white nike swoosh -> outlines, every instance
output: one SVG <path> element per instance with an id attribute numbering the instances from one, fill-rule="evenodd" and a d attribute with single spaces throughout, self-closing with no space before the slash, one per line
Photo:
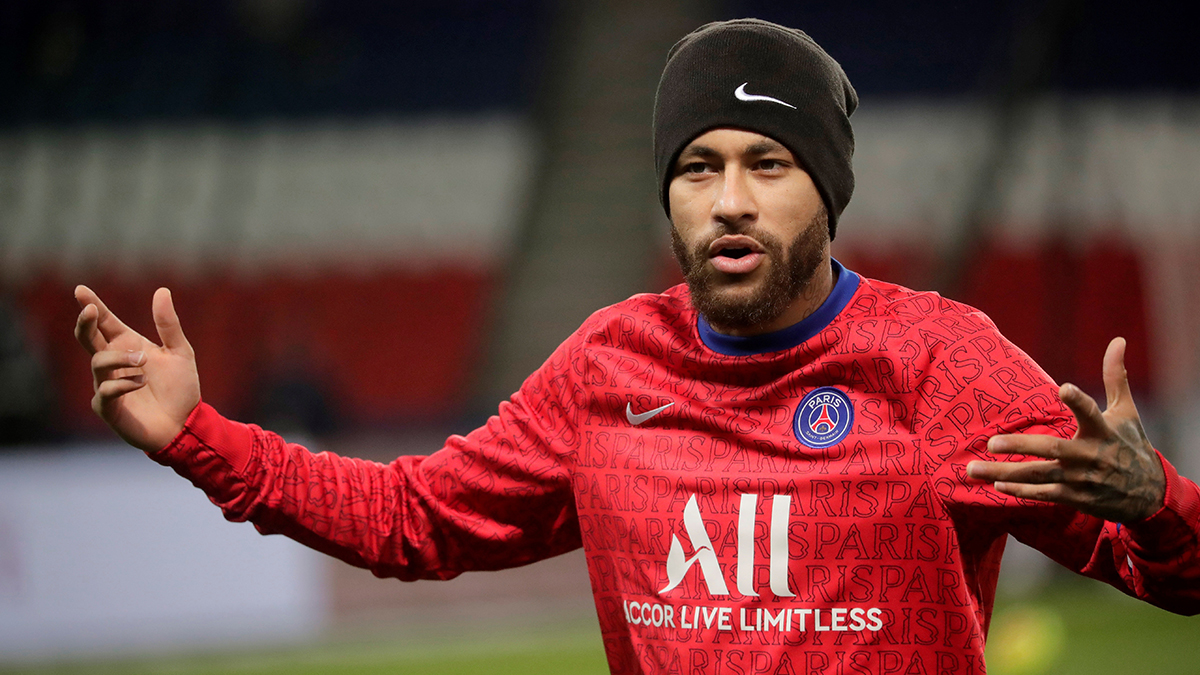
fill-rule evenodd
<path id="1" fill-rule="evenodd" d="M 655 409 L 643 413 L 637 414 L 633 413 L 631 403 L 627 403 L 626 414 L 627 421 L 634 426 L 640 425 L 675 404 L 672 402 Z"/>
<path id="2" fill-rule="evenodd" d="M 749 82 L 746 82 L 739 86 L 734 92 L 737 99 L 750 102 L 757 101 L 762 101 L 771 102 L 783 105 L 796 110 L 796 106 L 775 98 L 769 96 L 750 94 L 745 92 L 745 88 Z"/>

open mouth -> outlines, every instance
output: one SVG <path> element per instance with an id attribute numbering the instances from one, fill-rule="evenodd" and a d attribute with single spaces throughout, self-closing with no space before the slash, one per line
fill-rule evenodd
<path id="1" fill-rule="evenodd" d="M 744 257 L 754 252 L 749 248 L 726 248 L 717 252 L 717 256 L 730 258 L 736 260 Z"/>
<path id="2" fill-rule="evenodd" d="M 721 272 L 737 275 L 750 273 L 760 265 L 764 257 L 764 250 L 758 242 L 746 235 L 726 235 L 715 240 L 709 247 L 709 260 L 713 267 Z"/>
<path id="3" fill-rule="evenodd" d="M 764 253 L 764 249 L 757 241 L 747 235 L 725 235 L 711 242 L 708 252 L 710 258 L 722 257 L 737 260 L 756 254 Z"/>

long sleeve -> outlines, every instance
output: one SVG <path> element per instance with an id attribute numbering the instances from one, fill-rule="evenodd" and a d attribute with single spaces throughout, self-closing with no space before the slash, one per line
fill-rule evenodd
<path id="1" fill-rule="evenodd" d="M 996 434 L 1043 434 L 1070 438 L 1076 429 L 1074 419 L 1059 399 L 1055 383 L 1026 356 L 994 332 L 984 341 L 975 334 L 961 344 L 995 344 L 994 351 L 977 354 L 976 364 L 992 364 L 942 405 L 929 426 L 927 452 L 946 507 L 954 519 L 967 558 L 979 561 L 979 577 L 994 585 L 999 559 L 997 541 L 1008 533 L 1075 572 L 1109 583 L 1123 592 L 1182 615 L 1200 613 L 1200 489 L 1161 458 L 1167 481 L 1165 505 L 1147 520 L 1124 526 L 1087 515 L 1069 507 L 1011 497 L 966 477 L 966 464 L 971 461 L 1004 459 L 986 453 L 987 439 Z M 949 347 L 945 353 L 965 357 L 961 345 Z"/>
<path id="2" fill-rule="evenodd" d="M 1200 491 L 1194 483 L 1183 477 L 1160 455 L 1167 481 L 1165 504 L 1154 515 L 1138 523 L 1123 525 L 1102 520 L 1067 507 L 1025 501 L 1011 509 L 1005 523 L 1007 531 L 1019 540 L 1041 551 L 1051 558 L 1076 572 L 1105 582 L 1128 594 L 1170 611 L 1188 615 L 1200 613 L 1200 501 Z"/>
<path id="3" fill-rule="evenodd" d="M 570 468 L 574 421 L 569 417 L 569 366 L 563 347 L 482 427 L 463 437 L 453 435 L 442 449 L 428 456 L 402 456 L 388 465 L 324 453 L 316 454 L 255 426 L 229 421 L 204 402 L 192 413 L 179 437 L 152 458 L 174 469 L 206 493 L 230 521 L 250 521 L 263 534 L 282 534 L 379 575 L 403 579 L 450 578 L 465 570 L 510 568 L 559 554 L 581 546 L 571 487 Z"/>
<path id="4" fill-rule="evenodd" d="M 1166 478 L 1166 493 L 1163 508 L 1145 520 L 1123 527 L 1106 522 L 1105 526 L 1117 530 L 1116 537 L 1122 545 L 1126 558 L 1124 570 L 1117 562 L 1117 571 L 1132 593 L 1168 610 L 1189 615 L 1200 613 L 1200 490 L 1195 483 L 1179 475 L 1173 466 L 1161 457 Z"/>

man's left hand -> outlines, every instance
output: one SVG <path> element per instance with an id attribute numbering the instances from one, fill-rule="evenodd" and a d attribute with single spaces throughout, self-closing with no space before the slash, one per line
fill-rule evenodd
<path id="1" fill-rule="evenodd" d="M 996 435 L 988 441 L 988 452 L 999 455 L 1024 455 L 1038 457 L 1043 461 L 1006 462 L 972 461 L 967 466 L 968 477 L 992 483 L 995 491 L 1017 497 L 1063 504 L 1111 522 L 1132 523 L 1153 515 L 1164 504 L 1165 476 L 1161 463 L 1146 436 L 1130 391 L 1124 363 L 1125 339 L 1116 337 L 1107 347 L 1102 372 L 1108 407 L 1102 414 L 1096 401 L 1072 384 L 1063 384 L 1059 392 L 1061 400 L 1071 409 L 1078 423 L 1078 430 L 1071 441 L 1047 435 Z"/>

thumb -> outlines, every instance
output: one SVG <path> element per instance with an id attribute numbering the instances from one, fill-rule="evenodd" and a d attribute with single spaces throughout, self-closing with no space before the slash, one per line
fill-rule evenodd
<path id="1" fill-rule="evenodd" d="M 184 335 L 178 316 L 174 308 L 170 290 L 164 287 L 157 290 L 153 298 L 152 311 L 154 322 L 163 347 L 173 351 L 182 350 L 190 351 L 191 347 Z"/>
<path id="2" fill-rule="evenodd" d="M 1126 348 L 1126 342 L 1124 338 L 1118 337 L 1112 340 L 1107 347 L 1102 366 L 1102 376 L 1106 392 L 1107 410 L 1111 410 L 1120 405 L 1134 405 L 1129 385 L 1127 372 L 1124 363 L 1124 359 Z"/>

